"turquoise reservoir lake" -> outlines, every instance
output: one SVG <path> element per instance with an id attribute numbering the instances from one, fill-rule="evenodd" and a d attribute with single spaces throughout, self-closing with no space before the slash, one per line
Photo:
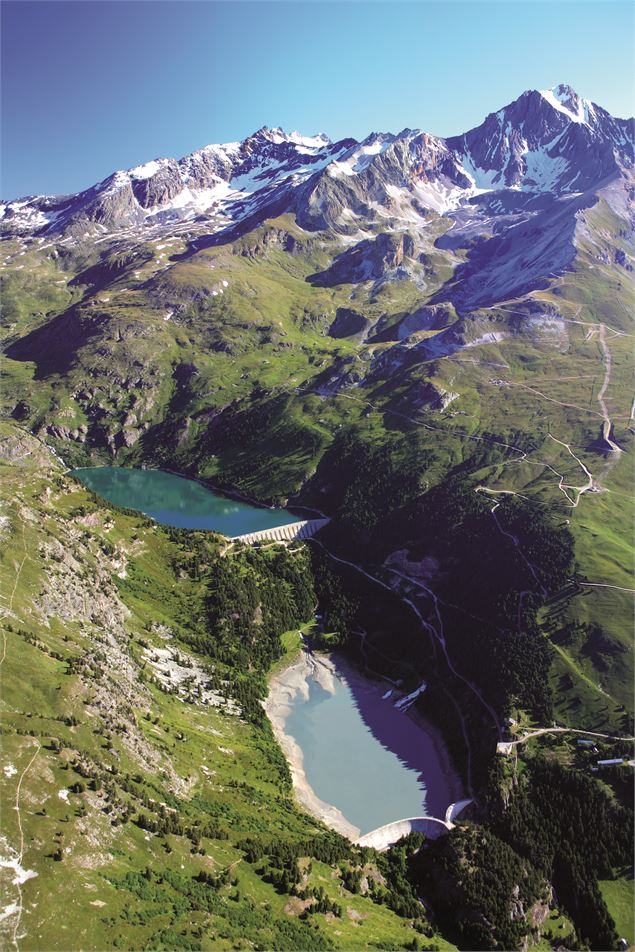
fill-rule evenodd
<path id="1" fill-rule="evenodd" d="M 217 494 L 199 482 L 159 470 L 116 467 L 97 467 L 72 470 L 72 474 L 88 488 L 106 500 L 121 507 L 137 510 L 153 518 L 159 523 L 187 529 L 211 530 L 231 537 L 293 523 L 302 518 L 284 509 L 270 509 L 255 506 Z"/>

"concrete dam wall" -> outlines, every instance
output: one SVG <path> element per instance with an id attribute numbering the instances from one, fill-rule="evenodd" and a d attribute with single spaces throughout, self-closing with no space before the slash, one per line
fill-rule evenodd
<path id="1" fill-rule="evenodd" d="M 250 544 L 262 541 L 272 541 L 285 542 L 310 538 L 330 521 L 327 517 L 313 520 L 305 520 L 267 529 L 232 537 L 233 541 L 240 541 Z"/>
<path id="2" fill-rule="evenodd" d="M 445 819 L 441 819 L 429 816 L 406 818 L 391 822 L 364 835 L 357 841 L 358 845 L 369 847 L 382 851 L 387 849 L 405 836 L 412 832 L 420 832 L 430 839 L 435 839 L 447 833 L 455 827 L 454 821 L 473 801 L 470 797 L 450 804 L 446 810 Z"/>
<path id="3" fill-rule="evenodd" d="M 415 817 L 398 820 L 380 827 L 361 837 L 357 842 L 359 846 L 371 847 L 380 851 L 386 850 L 400 839 L 412 832 L 421 832 L 431 839 L 435 839 L 446 834 L 453 828 L 454 824 L 432 817 Z"/>

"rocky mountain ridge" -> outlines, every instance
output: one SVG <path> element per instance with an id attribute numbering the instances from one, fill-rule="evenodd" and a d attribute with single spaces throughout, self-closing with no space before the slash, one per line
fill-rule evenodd
<path id="1" fill-rule="evenodd" d="M 294 211 L 301 226 L 311 230 L 329 227 L 341 233 L 354 234 L 366 225 L 391 218 L 394 229 L 421 224 L 430 213 L 449 214 L 493 195 L 505 206 L 498 213 L 528 206 L 543 199 L 580 194 L 612 176 L 631 172 L 634 160 L 633 121 L 614 118 L 600 106 L 582 98 L 567 85 L 541 92 L 530 90 L 465 134 L 445 139 L 407 128 L 398 134 L 373 133 L 361 142 L 349 138 L 333 143 L 324 135 L 308 137 L 264 127 L 243 141 L 207 146 L 180 159 L 159 158 L 125 171 L 117 171 L 103 181 L 75 195 L 28 197 L 0 204 L 0 233 L 10 236 L 66 237 L 72 240 L 152 227 L 162 229 L 186 220 L 212 234 L 241 226 L 244 231 L 274 214 Z M 490 200 L 487 212 L 496 211 Z"/>

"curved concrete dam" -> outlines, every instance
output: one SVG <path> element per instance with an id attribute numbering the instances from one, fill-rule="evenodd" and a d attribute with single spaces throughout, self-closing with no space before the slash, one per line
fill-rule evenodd
<path id="1" fill-rule="evenodd" d="M 400 819 L 376 829 L 360 837 L 357 842 L 360 846 L 369 847 L 382 851 L 409 834 L 415 832 L 420 832 L 430 839 L 435 839 L 445 834 L 455 827 L 454 820 L 474 801 L 470 798 L 452 803 L 448 806 L 444 819 L 428 816 L 423 816 Z"/>
<path id="2" fill-rule="evenodd" d="M 402 819 L 385 825 L 360 837 L 357 841 L 360 846 L 371 847 L 381 851 L 386 849 L 403 837 L 413 832 L 421 832 L 431 839 L 435 839 L 453 829 L 453 824 L 437 818 L 425 816 Z"/>
<path id="3" fill-rule="evenodd" d="M 382 849 L 413 829 L 421 829 L 432 837 L 451 828 L 452 823 L 442 819 L 463 793 L 439 733 L 409 706 L 424 687 L 406 694 L 382 682 L 369 679 L 339 655 L 313 655 L 304 651 L 298 661 L 272 679 L 266 710 L 289 762 L 297 798 L 304 807 L 350 839 Z"/>

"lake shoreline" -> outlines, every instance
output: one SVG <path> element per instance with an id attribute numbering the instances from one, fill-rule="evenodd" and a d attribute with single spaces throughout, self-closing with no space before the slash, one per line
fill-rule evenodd
<path id="1" fill-rule="evenodd" d="M 333 829 L 354 841 L 369 830 L 361 831 L 338 807 L 321 799 L 311 785 L 305 770 L 303 751 L 297 742 L 287 731 L 287 720 L 298 692 L 307 701 L 309 692 L 309 679 L 314 678 L 327 693 L 334 693 L 336 679 L 345 682 L 355 692 L 360 688 L 367 692 L 370 682 L 377 685 L 377 703 L 373 702 L 375 711 L 381 719 L 382 709 L 380 705 L 387 702 L 380 692 L 384 684 L 381 679 L 370 679 L 350 661 L 340 655 L 326 654 L 315 655 L 304 649 L 301 656 L 270 678 L 268 695 L 264 705 L 275 736 L 285 755 L 291 772 L 295 798 L 302 807 Z M 465 793 L 439 729 L 431 723 L 414 707 L 400 715 L 408 718 L 434 747 L 437 772 L 435 778 L 435 797 L 437 804 L 436 816 L 442 820 L 448 805 L 463 798 Z M 443 802 L 443 808 L 439 809 L 439 796 Z M 385 683 L 389 691 L 391 686 Z"/>

